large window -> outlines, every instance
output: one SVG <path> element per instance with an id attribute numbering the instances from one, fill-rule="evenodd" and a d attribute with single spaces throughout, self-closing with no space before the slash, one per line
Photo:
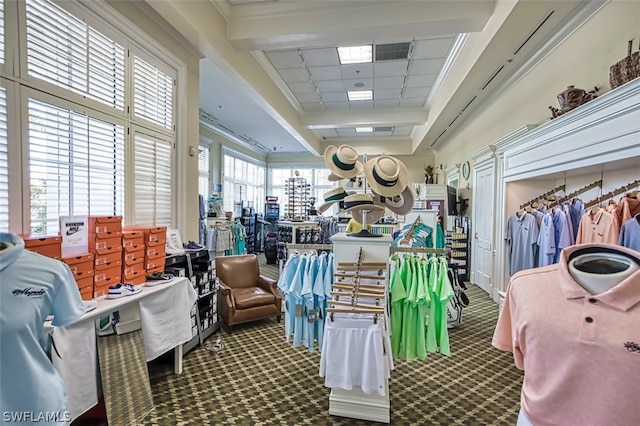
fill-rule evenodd
<path id="1" fill-rule="evenodd" d="M 9 219 L 23 229 L 11 229 L 17 233 L 56 234 L 59 215 L 123 215 L 126 225 L 175 226 L 175 192 L 173 188 L 176 144 L 176 97 L 180 64 L 164 50 L 115 13 L 103 2 L 56 2 L 49 0 L 25 0 L 22 7 L 0 0 L 0 63 L 5 63 L 5 52 L 18 52 L 17 63 L 27 66 L 0 67 L 3 77 L 11 86 L 11 101 L 7 102 L 6 91 L 0 87 L 0 230 L 8 229 Z M 17 206 L 9 210 L 8 187 L 23 197 L 25 213 Z M 8 174 L 8 158 L 23 158 L 18 161 L 13 172 Z M 5 26 L 10 19 L 26 25 Z M 23 136 L 9 139 L 6 134 Z"/>
<path id="2" fill-rule="evenodd" d="M 323 194 L 336 186 L 336 182 L 330 182 L 328 178 L 330 174 L 330 170 L 322 167 L 315 168 L 311 167 L 301 168 L 303 167 L 278 166 L 269 166 L 269 191 L 267 195 L 277 196 L 281 214 L 282 216 L 285 212 L 284 206 L 286 203 L 287 197 L 285 193 L 285 186 L 287 179 L 295 177 L 296 170 L 299 177 L 306 179 L 307 183 L 311 184 L 311 192 L 310 196 L 316 198 L 315 208 L 319 207 L 323 202 Z M 334 215 L 336 212 L 335 207 L 325 212 L 324 215 Z"/>
<path id="3" fill-rule="evenodd" d="M 198 159 L 199 175 L 199 194 L 203 196 L 205 200 L 212 195 L 211 192 L 210 178 L 211 174 L 210 155 L 210 147 L 207 145 L 202 145 L 202 143 L 199 147 L 199 155 Z"/>
<path id="4" fill-rule="evenodd" d="M 264 166 L 236 156 L 230 153 L 225 153 L 223 156 L 224 168 L 224 176 L 223 199 L 225 211 L 233 211 L 235 216 L 241 214 L 240 208 L 244 206 L 251 206 L 255 208 L 256 213 L 264 213 L 265 189 L 265 168 Z"/>
<path id="5" fill-rule="evenodd" d="M 28 104 L 29 126 L 28 124 L 31 215 L 31 234 L 55 234 L 58 230 L 58 220 L 60 215 L 120 215 L 123 211 L 124 185 L 124 126 L 101 120 L 67 109 L 59 107 L 30 98 Z"/>

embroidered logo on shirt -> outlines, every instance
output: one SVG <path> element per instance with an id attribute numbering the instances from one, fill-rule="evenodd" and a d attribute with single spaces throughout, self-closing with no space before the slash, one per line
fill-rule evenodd
<path id="1" fill-rule="evenodd" d="M 34 297 L 38 298 L 43 296 L 45 294 L 45 290 L 43 289 L 35 290 L 31 288 L 25 288 L 21 289 L 20 288 L 12 290 L 12 294 L 15 296 L 21 296 Z"/>
<path id="2" fill-rule="evenodd" d="M 640 353 L 640 344 L 633 342 L 625 342 L 624 345 L 627 351 L 632 352 Z"/>

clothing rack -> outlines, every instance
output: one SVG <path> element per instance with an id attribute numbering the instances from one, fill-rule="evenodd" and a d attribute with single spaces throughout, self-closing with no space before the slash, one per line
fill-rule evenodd
<path id="1" fill-rule="evenodd" d="M 632 188 L 640 186 L 640 179 L 632 182 L 626 185 L 624 185 L 612 191 L 586 203 L 585 202 L 584 208 L 587 209 L 594 206 L 599 204 L 603 201 L 614 197 L 622 194 L 628 191 Z"/>
<path id="2" fill-rule="evenodd" d="M 443 255 L 447 253 L 447 250 L 443 248 L 434 248 L 412 247 L 389 247 L 390 253 L 402 252 L 413 253 L 439 254 Z"/>
<path id="3" fill-rule="evenodd" d="M 528 206 L 541 199 L 545 198 L 545 199 L 550 196 L 555 194 L 560 191 L 565 191 L 566 186 L 567 185 L 563 184 L 529 201 L 521 205 L 520 205 L 519 209 L 523 209 Z"/>
<path id="4" fill-rule="evenodd" d="M 598 187 L 602 187 L 602 179 L 594 182 L 567 195 L 551 203 L 546 207 L 552 208 L 565 202 L 570 200 L 587 191 L 594 188 Z"/>

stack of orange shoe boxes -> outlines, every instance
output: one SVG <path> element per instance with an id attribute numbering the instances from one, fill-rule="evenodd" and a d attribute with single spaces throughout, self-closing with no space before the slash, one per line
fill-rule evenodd
<path id="1" fill-rule="evenodd" d="M 24 236 L 20 237 L 24 240 L 25 245 L 25 249 L 49 257 L 59 260 L 62 260 L 62 236 L 50 236 L 32 235 L 30 236 Z"/>
<path id="2" fill-rule="evenodd" d="M 145 260 L 144 262 L 145 274 L 151 274 L 155 272 L 163 272 L 165 264 L 166 242 L 166 227 L 127 227 L 124 231 L 133 231 L 142 232 L 144 236 L 145 252 Z"/>
<path id="3" fill-rule="evenodd" d="M 69 267 L 73 274 L 83 300 L 92 300 L 94 296 L 94 253 L 81 254 L 83 255 L 65 257 L 62 259 Z"/>
<path id="4" fill-rule="evenodd" d="M 123 251 L 122 272 L 123 282 L 131 283 L 135 285 L 144 284 L 146 280 L 145 265 L 145 236 L 143 231 L 123 231 Z"/>
<path id="5" fill-rule="evenodd" d="M 122 268 L 122 216 L 89 216 L 89 250 L 95 254 L 94 263 L 95 267 L 94 284 L 94 296 L 99 297 L 108 294 L 109 286 L 116 285 L 121 282 Z"/>

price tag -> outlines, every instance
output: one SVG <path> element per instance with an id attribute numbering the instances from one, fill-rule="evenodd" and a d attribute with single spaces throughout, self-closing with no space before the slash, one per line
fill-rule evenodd
<path id="1" fill-rule="evenodd" d="M 319 313 L 317 309 L 311 309 L 308 313 L 307 318 L 308 316 L 308 322 L 313 323 L 318 319 L 318 315 Z"/>
<path id="2" fill-rule="evenodd" d="M 295 307 L 295 317 L 302 317 L 302 304 L 296 304 Z"/>

